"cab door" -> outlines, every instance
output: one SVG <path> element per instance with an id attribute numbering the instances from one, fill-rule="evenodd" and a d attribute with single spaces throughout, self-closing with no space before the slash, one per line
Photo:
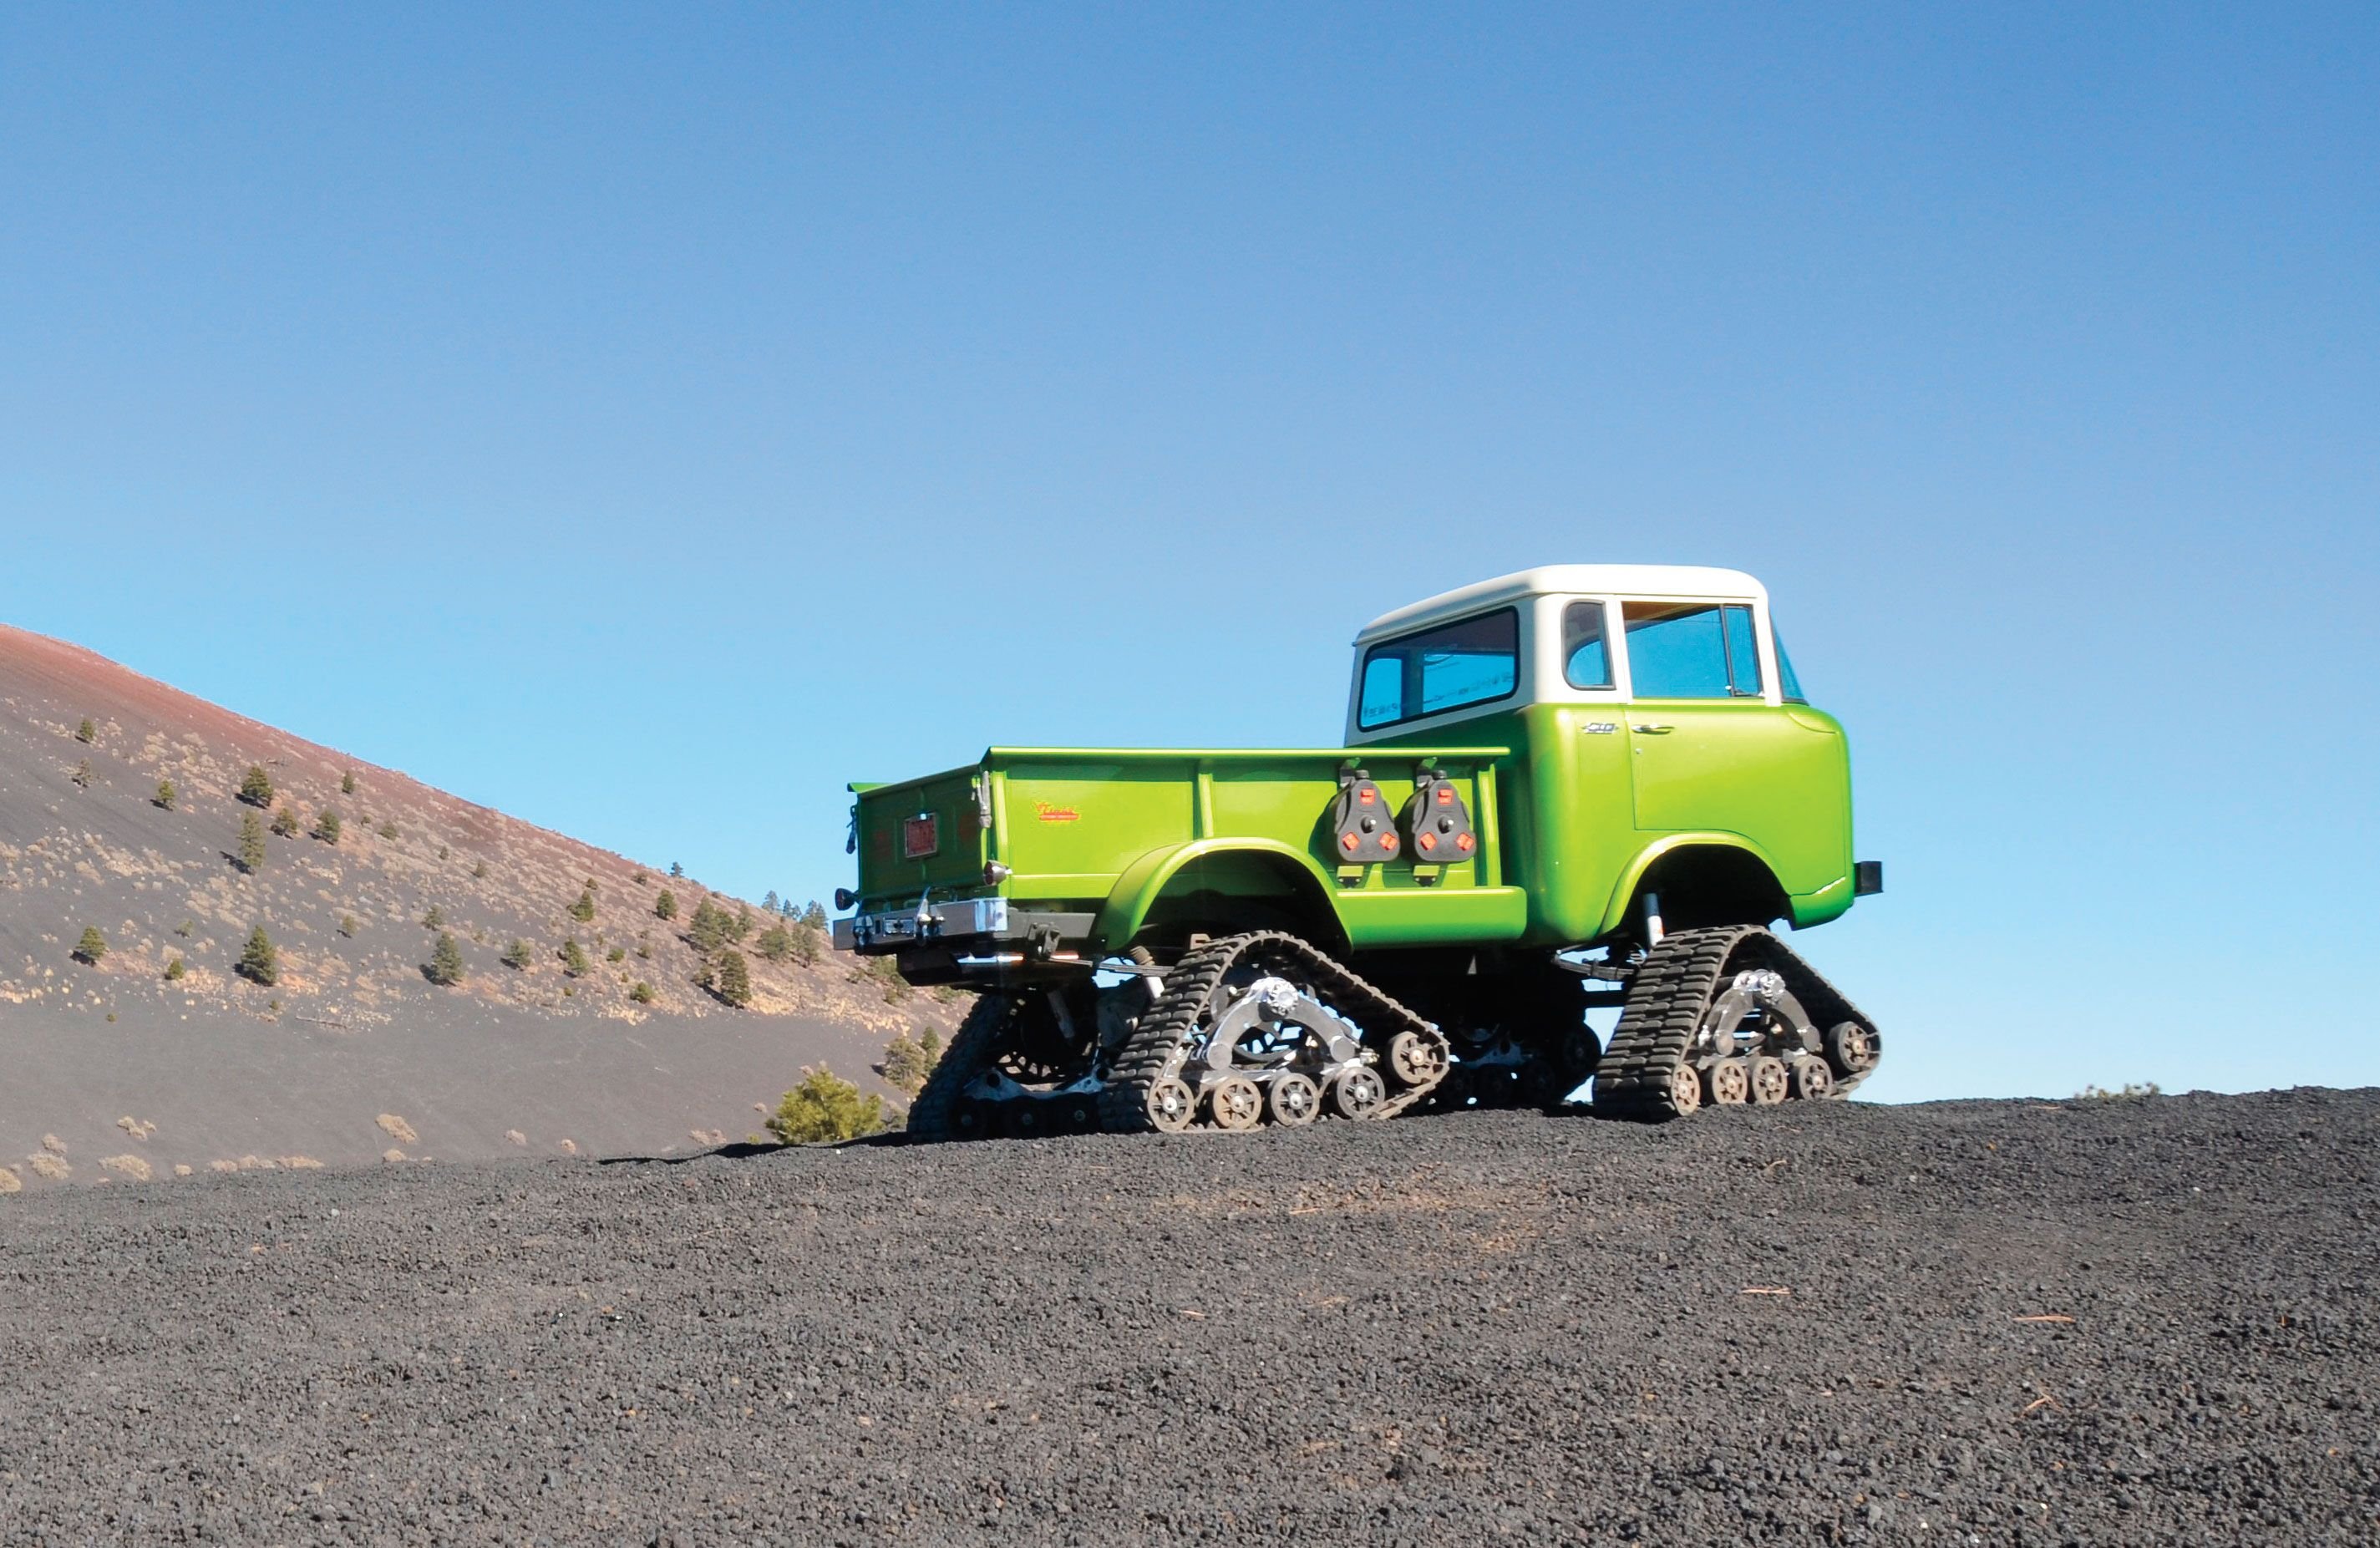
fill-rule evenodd
<path id="1" fill-rule="evenodd" d="M 1632 700 L 1627 707 L 1635 825 L 1640 833 L 1719 832 L 1742 836 L 1770 857 L 1788 893 L 1807 896 L 1846 874 L 1847 755 L 1830 718 L 1769 701 L 1757 647 L 1755 613 L 1750 603 L 1630 601 L 1621 604 Z"/>

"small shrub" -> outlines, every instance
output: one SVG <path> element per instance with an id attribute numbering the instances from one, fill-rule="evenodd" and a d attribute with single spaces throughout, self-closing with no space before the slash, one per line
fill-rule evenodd
<path id="1" fill-rule="evenodd" d="M 592 966 L 576 937 L 565 938 L 557 954 L 566 973 L 573 978 L 584 976 Z"/>
<path id="2" fill-rule="evenodd" d="M 472 873 L 475 879 L 484 879 L 489 874 L 489 869 L 485 859 L 480 859 L 474 863 Z"/>
<path id="3" fill-rule="evenodd" d="M 264 926 L 260 923 L 254 927 L 235 970 L 257 984 L 269 986 L 277 983 L 279 969 L 277 952 Z"/>
<path id="4" fill-rule="evenodd" d="M 109 948 L 105 937 L 96 926 L 87 926 L 82 932 L 73 954 L 74 958 L 94 966 L 105 956 Z"/>
<path id="5" fill-rule="evenodd" d="M 189 937 L 194 933 L 195 926 L 195 920 L 186 918 L 175 927 L 175 933 L 178 936 L 186 938 Z"/>
<path id="6" fill-rule="evenodd" d="M 514 969 L 526 969 L 532 958 L 532 948 L 525 939 L 514 938 L 499 958 L 504 965 Z"/>
<path id="7" fill-rule="evenodd" d="M 880 1132 L 886 1125 L 880 1098 L 871 1092 L 863 1096 L 856 1085 L 833 1075 L 828 1068 L 805 1067 L 803 1081 L 782 1097 L 778 1109 L 767 1121 L 768 1129 L 783 1144 L 839 1142 Z"/>
<path id="8" fill-rule="evenodd" d="M 633 882 L 634 885 L 642 886 L 650 884 L 650 873 L 640 868 L 634 873 Z"/>
<path id="9" fill-rule="evenodd" d="M 95 741 L 96 728 L 92 720 L 86 716 L 81 719 L 75 734 L 77 741 L 90 745 Z"/>
<path id="10" fill-rule="evenodd" d="M 2095 1085 L 2088 1085 L 2076 1093 L 2075 1100 L 2115 1101 L 2129 1100 L 2143 1100 L 2162 1095 L 2161 1088 L 2154 1081 L 2143 1084 L 2128 1082 L 2119 1089 L 2112 1090 Z"/>
<path id="11" fill-rule="evenodd" d="M 326 807 L 322 811 L 312 828 L 311 835 L 316 839 L 334 846 L 339 844 L 343 826 L 342 821 L 335 810 Z"/>
<path id="12" fill-rule="evenodd" d="M 175 810 L 177 798 L 176 788 L 169 779 L 160 779 L 152 803 L 163 810 L 170 811 Z"/>
<path id="13" fill-rule="evenodd" d="M 238 798 L 248 804 L 261 809 L 271 806 L 274 794 L 274 788 L 264 768 L 260 764 L 251 764 L 243 778 L 238 792 Z"/>
<path id="14" fill-rule="evenodd" d="M 655 917 L 664 920 L 674 920 L 678 914 L 677 900 L 674 892 L 665 888 L 660 893 L 655 901 L 653 910 Z"/>
<path id="15" fill-rule="evenodd" d="M 854 981 L 870 981 L 880 987 L 886 1004 L 898 1004 L 913 995 L 916 989 L 900 974 L 896 959 L 891 955 L 861 957 L 852 976 Z"/>
<path id="16" fill-rule="evenodd" d="M 465 967 L 458 943 L 451 932 L 442 931 L 438 936 L 430 961 L 423 970 L 431 982 L 443 986 L 451 986 L 459 982 L 464 975 Z"/>
<path id="17" fill-rule="evenodd" d="M 397 827 L 392 820 L 384 820 L 380 825 L 377 831 L 380 837 L 384 840 L 394 841 L 399 837 Z"/>
<path id="18" fill-rule="evenodd" d="M 441 844 L 438 848 L 437 857 L 442 861 L 450 858 L 450 847 L 444 844 Z"/>
<path id="19" fill-rule="evenodd" d="M 940 1057 L 941 1047 L 939 1036 L 931 1027 L 923 1029 L 921 1037 L 914 1040 L 905 1032 L 897 1034 L 888 1045 L 880 1069 L 887 1083 L 913 1098 L 928 1079 Z"/>
<path id="20" fill-rule="evenodd" d="M 357 934 L 358 929 L 357 922 L 352 915 L 343 914 L 338 923 L 339 933 L 344 937 L 352 938 Z"/>
<path id="21" fill-rule="evenodd" d="M 294 836 L 301 830 L 301 821 L 296 810 L 294 802 L 284 802 L 276 811 L 270 825 L 272 833 L 286 838 Z"/>
<path id="22" fill-rule="evenodd" d="M 651 956 L 650 944 L 640 938 L 636 950 L 636 956 L 641 960 L 650 960 Z"/>
<path id="23" fill-rule="evenodd" d="M 805 922 L 794 927 L 792 937 L 792 954 L 795 959 L 803 966 L 814 966 L 826 955 L 826 937 L 823 932 Z"/>
<path id="24" fill-rule="evenodd" d="M 353 770 L 343 772 L 340 788 L 343 795 L 354 795 L 357 789 L 357 780 Z"/>
<path id="25" fill-rule="evenodd" d="M 426 911 L 421 920 L 422 927 L 429 929 L 442 929 L 445 922 L 443 910 L 433 903 Z"/>
<path id="26" fill-rule="evenodd" d="M 712 992 L 724 1003 L 736 1008 L 748 1007 L 752 994 L 747 963 L 741 953 L 732 948 L 721 950 L 714 966 Z"/>
<path id="27" fill-rule="evenodd" d="M 637 1004 L 647 1005 L 652 1004 L 656 996 L 652 986 L 647 981 L 638 981 L 629 991 L 629 998 Z"/>
<path id="28" fill-rule="evenodd" d="M 242 814 L 237 844 L 238 862 L 244 872 L 252 873 L 260 870 L 268 856 L 263 826 L 253 811 Z"/>
<path id="29" fill-rule="evenodd" d="M 176 981 L 184 977 L 187 969 L 183 958 L 178 955 L 170 958 L 164 970 L 163 978 L 167 981 Z"/>
<path id="30" fill-rule="evenodd" d="M 756 952 L 766 960 L 782 963 L 793 955 L 793 931 L 788 927 L 781 923 L 762 930 L 755 941 Z"/>
<path id="31" fill-rule="evenodd" d="M 93 777 L 92 766 L 88 759 L 83 759 L 70 775 L 70 779 L 79 788 L 88 788 Z"/>
<path id="32" fill-rule="evenodd" d="M 590 922 L 596 915 L 596 904 L 592 889 L 589 888 L 570 906 L 567 911 L 571 917 L 582 923 Z"/>
<path id="33" fill-rule="evenodd" d="M 610 949 L 606 956 L 606 960 L 611 963 L 617 964 L 624 960 L 626 954 L 625 947 L 615 945 Z"/>

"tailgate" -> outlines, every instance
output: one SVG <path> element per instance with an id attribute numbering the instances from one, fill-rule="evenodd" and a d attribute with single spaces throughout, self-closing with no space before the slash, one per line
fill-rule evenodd
<path id="1" fill-rule="evenodd" d="M 929 889 L 943 896 L 954 891 L 984 888 L 988 859 L 988 778 L 981 764 L 892 785 L 856 788 L 855 832 L 860 896 L 873 905 L 891 900 L 913 902 Z"/>

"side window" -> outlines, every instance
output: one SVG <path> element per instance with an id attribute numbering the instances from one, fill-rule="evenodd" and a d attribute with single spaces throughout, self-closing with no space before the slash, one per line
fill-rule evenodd
<path id="1" fill-rule="evenodd" d="M 1761 690 L 1760 670 L 1753 639 L 1753 614 L 1749 605 L 1682 603 L 1629 602 L 1622 606 L 1633 691 L 1638 698 L 1715 699 L 1759 697 Z"/>
<path id="2" fill-rule="evenodd" d="M 1730 604 L 1722 608 L 1732 694 L 1739 697 L 1759 697 L 1763 690 L 1762 676 L 1755 638 L 1753 610 L 1750 606 Z"/>
<path id="3" fill-rule="evenodd" d="M 1365 655 L 1358 704 L 1358 728 L 1368 730 L 1510 697 L 1518 688 L 1518 614 L 1511 608 L 1427 629 L 1372 647 Z"/>
<path id="4" fill-rule="evenodd" d="M 1614 684 L 1606 630 L 1606 608 L 1603 603 L 1581 601 L 1568 603 L 1563 614 L 1563 653 L 1565 680 L 1572 689 L 1610 689 Z"/>

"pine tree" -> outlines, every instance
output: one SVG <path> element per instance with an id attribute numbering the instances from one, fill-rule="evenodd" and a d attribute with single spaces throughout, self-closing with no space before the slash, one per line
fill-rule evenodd
<path id="1" fill-rule="evenodd" d="M 321 811 L 311 831 L 314 838 L 336 846 L 339 842 L 342 830 L 342 822 L 334 810 L 327 807 Z"/>
<path id="2" fill-rule="evenodd" d="M 294 836 L 300 831 L 301 821 L 296 810 L 294 802 L 285 802 L 276 811 L 270 826 L 273 833 L 280 836 L 287 837 Z"/>
<path id="3" fill-rule="evenodd" d="M 81 719 L 76 733 L 76 739 L 84 744 L 91 744 L 95 741 L 96 728 L 92 720 L 86 716 Z"/>
<path id="4" fill-rule="evenodd" d="M 278 959 L 276 950 L 264 926 L 260 923 L 255 926 L 235 969 L 241 975 L 259 984 L 269 986 L 278 982 Z"/>
<path id="5" fill-rule="evenodd" d="M 464 964 L 458 943 L 451 932 L 441 931 L 424 972 L 431 982 L 443 986 L 451 986 L 459 982 L 464 975 Z"/>
<path id="6" fill-rule="evenodd" d="M 557 953 L 567 975 L 574 978 L 584 976 L 592 967 L 583 949 L 575 937 L 568 937 Z"/>
<path id="7" fill-rule="evenodd" d="M 73 954 L 76 958 L 88 964 L 96 965 L 106 954 L 109 948 L 105 937 L 96 926 L 85 926 Z"/>
<path id="8" fill-rule="evenodd" d="M 773 914 L 779 911 L 780 904 L 779 896 L 772 887 L 766 892 L 762 906 L 764 911 Z"/>
<path id="9" fill-rule="evenodd" d="M 567 911 L 573 918 L 583 923 L 592 921 L 596 913 L 596 904 L 592 888 L 584 889 L 578 899 L 572 904 Z"/>
<path id="10" fill-rule="evenodd" d="M 421 921 L 423 927 L 429 929 L 441 929 L 445 923 L 442 908 L 432 903 L 426 911 Z"/>
<path id="11" fill-rule="evenodd" d="M 801 922 L 814 930 L 822 932 L 827 929 L 829 922 L 827 912 L 820 903 L 814 900 L 805 907 L 801 914 Z"/>
<path id="12" fill-rule="evenodd" d="M 739 945 L 745 940 L 750 930 L 752 920 L 748 906 L 739 903 L 737 911 L 727 925 L 726 935 L 728 940 Z"/>
<path id="13" fill-rule="evenodd" d="M 251 764 L 243 778 L 238 793 L 238 799 L 260 809 L 269 807 L 273 799 L 274 788 L 264 768 L 260 764 Z"/>
<path id="14" fill-rule="evenodd" d="M 532 958 L 532 949 L 526 940 L 515 937 L 499 958 L 504 965 L 516 969 L 522 969 L 528 967 Z"/>
<path id="15" fill-rule="evenodd" d="M 175 956 L 169 959 L 163 975 L 164 980 L 168 981 L 177 981 L 184 977 L 187 969 L 184 960 L 180 956 Z"/>
<path id="16" fill-rule="evenodd" d="M 782 962 L 790 957 L 794 951 L 794 932 L 790 927 L 781 923 L 762 930 L 755 940 L 756 950 L 763 958 L 774 962 Z"/>
<path id="17" fill-rule="evenodd" d="M 175 810 L 178 793 L 170 779 L 164 779 L 159 782 L 154 798 L 154 804 L 163 810 L 170 811 Z"/>
<path id="18" fill-rule="evenodd" d="M 732 920 L 729 916 L 705 897 L 698 901 L 686 932 L 687 942 L 707 957 L 727 943 Z"/>
<path id="19" fill-rule="evenodd" d="M 261 869 L 268 855 L 263 826 L 254 811 L 242 812 L 237 845 L 238 862 L 245 872 L 252 873 Z"/>
<path id="20" fill-rule="evenodd" d="M 668 873 L 674 878 L 682 878 L 685 874 L 681 864 L 673 860 Z"/>
<path id="21" fill-rule="evenodd" d="M 668 889 L 663 889 L 656 899 L 653 910 L 655 917 L 664 920 L 674 920 L 678 914 L 678 904 L 674 893 Z"/>
<path id="22" fill-rule="evenodd" d="M 749 1006 L 752 993 L 747 964 L 741 952 L 730 948 L 721 951 L 716 962 L 713 989 L 719 998 L 731 1006 L 742 1008 Z"/>
<path id="23" fill-rule="evenodd" d="M 357 788 L 356 774 L 350 770 L 344 773 L 341 783 L 341 794 L 346 795 L 353 795 Z"/>

